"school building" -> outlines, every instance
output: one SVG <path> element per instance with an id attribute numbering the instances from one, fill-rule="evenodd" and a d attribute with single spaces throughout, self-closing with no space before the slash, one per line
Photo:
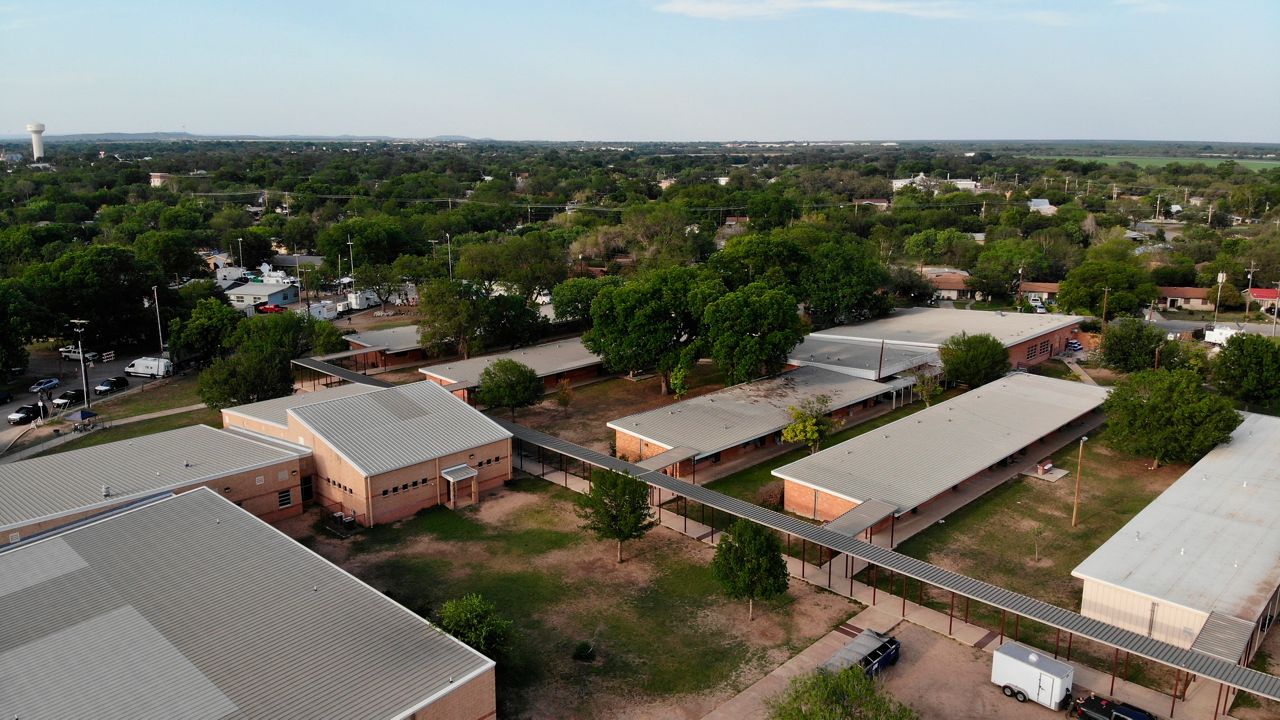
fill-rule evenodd
<path id="1" fill-rule="evenodd" d="M 493 362 L 503 359 L 515 360 L 531 368 L 543 382 L 547 392 L 554 390 L 562 380 L 575 384 L 601 376 L 603 369 L 602 359 L 584 347 L 580 338 L 572 338 L 508 351 L 439 364 L 419 369 L 428 380 L 445 388 L 470 404 L 475 404 L 474 391 L 479 386 L 481 373 Z"/>

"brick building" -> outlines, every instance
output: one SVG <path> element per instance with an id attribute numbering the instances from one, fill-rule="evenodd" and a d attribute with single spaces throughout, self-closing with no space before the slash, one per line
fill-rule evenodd
<path id="1" fill-rule="evenodd" d="M 521 348 L 507 352 L 491 354 L 424 367 L 419 370 L 430 381 L 442 386 L 469 403 L 475 404 L 474 391 L 478 387 L 481 374 L 490 364 L 501 359 L 512 359 L 530 367 L 542 379 L 547 392 L 554 390 L 563 379 L 575 384 L 600 376 L 603 363 L 600 357 L 586 349 L 578 337 Z"/>

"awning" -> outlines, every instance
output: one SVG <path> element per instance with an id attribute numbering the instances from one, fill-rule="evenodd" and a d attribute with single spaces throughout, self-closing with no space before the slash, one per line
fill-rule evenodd
<path id="1" fill-rule="evenodd" d="M 646 459 L 639 461 L 637 465 L 648 470 L 658 471 L 681 462 L 695 457 L 699 451 L 695 449 L 686 447 L 676 447 Z"/>
<path id="2" fill-rule="evenodd" d="M 862 532 L 894 514 L 898 509 L 896 505 L 879 500 L 871 499 L 858 505 L 824 525 L 825 529 L 855 538 Z"/>
<path id="3" fill-rule="evenodd" d="M 364 346 L 359 348 L 322 355 L 312 357 L 311 359 L 324 362 L 372 353 L 387 350 L 387 346 Z"/>
<path id="4" fill-rule="evenodd" d="M 472 467 L 466 464 L 462 464 L 443 469 L 440 474 L 451 483 L 456 483 L 476 477 L 479 473 Z"/>

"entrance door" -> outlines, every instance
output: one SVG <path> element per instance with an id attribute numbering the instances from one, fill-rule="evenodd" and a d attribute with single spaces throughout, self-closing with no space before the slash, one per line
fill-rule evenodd
<path id="1" fill-rule="evenodd" d="M 1041 672 L 1035 700 L 1040 704 L 1049 707 L 1053 707 L 1057 698 L 1053 697 L 1054 678 L 1050 675 Z"/>
<path id="2" fill-rule="evenodd" d="M 313 476 L 309 475 L 302 478 L 300 485 L 301 495 L 301 499 L 303 503 L 308 503 L 312 501 L 314 497 Z"/>

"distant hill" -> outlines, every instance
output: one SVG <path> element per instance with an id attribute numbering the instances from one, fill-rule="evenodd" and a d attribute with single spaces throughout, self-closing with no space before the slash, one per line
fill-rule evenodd
<path id="1" fill-rule="evenodd" d="M 308 135 L 300 134 L 278 135 L 263 135 L 245 134 L 217 135 L 195 134 L 187 132 L 104 132 L 100 133 L 45 134 L 44 138 L 47 143 L 72 142 L 188 142 L 211 141 L 276 141 L 387 142 L 397 140 L 422 140 L 434 142 L 489 142 L 489 139 L 478 139 L 463 135 L 441 135 L 424 138 L 400 138 L 378 135 Z M 2 134 L 0 141 L 26 141 L 29 136 L 25 134 Z"/>

